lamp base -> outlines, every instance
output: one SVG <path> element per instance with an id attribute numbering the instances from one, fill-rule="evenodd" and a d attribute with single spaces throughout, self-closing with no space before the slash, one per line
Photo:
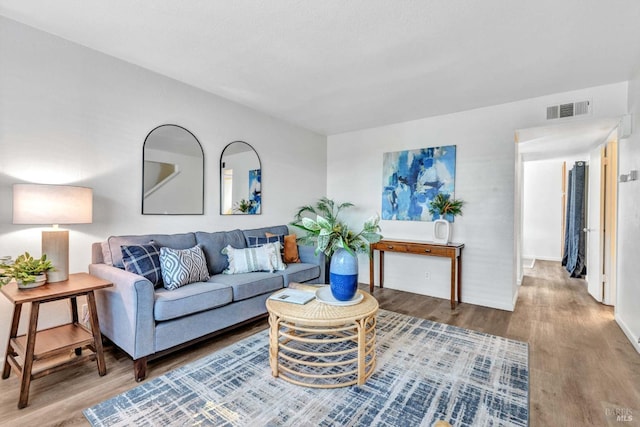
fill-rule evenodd
<path id="1" fill-rule="evenodd" d="M 47 283 L 53 283 L 68 280 L 69 262 L 69 234 L 68 230 L 57 230 L 53 231 L 42 231 L 42 254 L 47 254 L 47 259 L 51 261 L 55 269 L 47 273 Z"/>

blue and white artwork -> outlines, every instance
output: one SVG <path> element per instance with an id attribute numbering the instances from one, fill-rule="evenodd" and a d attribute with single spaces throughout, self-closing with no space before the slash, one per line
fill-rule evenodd
<path id="1" fill-rule="evenodd" d="M 249 170 L 249 201 L 252 201 L 251 206 L 248 212 L 250 214 L 257 214 L 261 212 L 261 169 L 257 169 L 253 170 Z"/>
<path id="2" fill-rule="evenodd" d="M 438 193 L 450 194 L 453 199 L 455 184 L 456 145 L 433 147 L 412 150 L 384 153 L 383 162 L 382 220 L 431 221 L 435 219 L 429 212 L 429 204 Z M 453 217 L 449 215 L 446 219 L 453 222 Z"/>

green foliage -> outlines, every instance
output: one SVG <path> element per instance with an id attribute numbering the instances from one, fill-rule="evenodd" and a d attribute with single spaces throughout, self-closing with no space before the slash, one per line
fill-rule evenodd
<path id="1" fill-rule="evenodd" d="M 253 206 L 255 202 L 256 201 L 242 199 L 234 205 L 233 210 L 236 212 L 248 213 Z"/>
<path id="2" fill-rule="evenodd" d="M 446 215 L 451 215 L 453 216 L 462 215 L 462 208 L 465 202 L 461 200 L 451 199 L 451 195 L 443 193 L 438 193 L 434 199 L 430 202 L 429 207 L 429 211 L 432 215 L 437 214 L 443 217 Z"/>
<path id="3" fill-rule="evenodd" d="M 338 204 L 330 199 L 323 197 L 314 205 L 302 206 L 295 215 L 295 219 L 291 225 L 304 230 L 307 234 L 299 239 L 302 243 L 317 244 L 316 253 L 322 252 L 329 257 L 339 248 L 343 248 L 352 254 L 359 252 L 368 252 L 370 243 L 378 242 L 382 237 L 379 233 L 380 229 L 379 224 L 380 218 L 376 215 L 364 222 L 363 229 L 358 233 L 354 232 L 343 222 L 338 219 L 341 210 L 355 206 L 348 202 Z M 304 214 L 314 216 L 315 218 L 304 216 Z"/>
<path id="4" fill-rule="evenodd" d="M 41 258 L 35 258 L 27 252 L 17 257 L 13 264 L 7 265 L 0 265 L 0 286 L 8 283 L 12 278 L 24 284 L 34 283 L 38 275 L 54 269 L 54 267 L 47 258 L 46 254 L 43 254 Z"/>

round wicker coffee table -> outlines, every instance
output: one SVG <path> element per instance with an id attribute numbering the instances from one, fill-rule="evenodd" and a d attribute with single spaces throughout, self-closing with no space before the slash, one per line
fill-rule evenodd
<path id="1" fill-rule="evenodd" d="M 269 357 L 272 374 L 294 384 L 318 388 L 335 388 L 364 383 L 373 373 L 376 362 L 375 346 L 376 328 L 377 300 L 369 294 L 358 290 L 364 297 L 360 303 L 349 306 L 335 306 L 313 300 L 303 305 L 267 299 L 266 306 L 269 313 L 270 335 L 270 353 Z M 317 287 L 295 286 L 298 288 L 317 289 Z"/>

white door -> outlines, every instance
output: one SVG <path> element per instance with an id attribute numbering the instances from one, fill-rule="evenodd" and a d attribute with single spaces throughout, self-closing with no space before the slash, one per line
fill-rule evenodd
<path id="1" fill-rule="evenodd" d="M 587 259 L 587 274 L 586 278 L 588 285 L 588 292 L 597 302 L 602 302 L 603 291 L 602 274 L 602 241 L 601 218 L 601 170 L 602 166 L 601 157 L 601 148 L 599 147 L 590 152 L 588 172 L 588 203 L 586 235 Z"/>

